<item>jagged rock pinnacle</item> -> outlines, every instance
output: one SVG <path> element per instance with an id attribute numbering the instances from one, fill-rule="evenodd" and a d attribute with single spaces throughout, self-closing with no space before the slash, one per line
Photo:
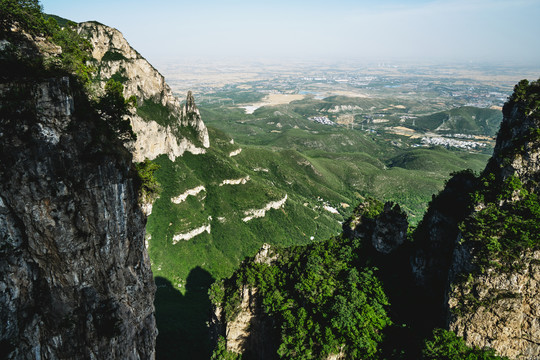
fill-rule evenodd
<path id="1" fill-rule="evenodd" d="M 530 83 L 526 80 L 521 81 L 514 89 L 514 93 L 504 106 L 503 111 L 504 117 L 499 131 L 495 148 L 486 170 L 494 173 L 501 182 L 512 175 L 516 176 L 524 183 L 529 183 L 536 188 L 535 192 L 540 190 L 540 186 L 535 185 L 540 179 L 540 108 L 537 104 L 540 97 L 540 79 Z"/>
<path id="2" fill-rule="evenodd" d="M 193 95 L 191 91 L 188 91 L 187 95 L 186 104 L 186 112 L 193 112 L 197 109 Z"/>
<path id="3" fill-rule="evenodd" d="M 188 91 L 185 105 L 182 107 L 181 122 L 182 126 L 190 126 L 196 130 L 198 135 L 198 138 L 201 142 L 204 148 L 208 148 L 210 145 L 208 131 L 201 118 L 200 112 L 195 103 L 192 91 Z"/>

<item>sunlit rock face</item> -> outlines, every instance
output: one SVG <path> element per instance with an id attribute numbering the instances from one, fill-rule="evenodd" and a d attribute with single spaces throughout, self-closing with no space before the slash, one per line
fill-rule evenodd
<path id="1" fill-rule="evenodd" d="M 184 105 L 173 95 L 163 76 L 145 59 L 138 52 L 133 49 L 118 30 L 95 22 L 86 22 L 79 24 L 78 32 L 88 38 L 93 47 L 92 55 L 95 59 L 96 67 L 97 92 L 103 91 L 106 83 L 109 79 L 114 79 L 123 83 L 125 97 L 136 96 L 139 106 L 150 103 L 159 106 L 168 113 L 168 125 L 151 115 L 142 118 L 136 111 L 131 117 L 131 122 L 134 130 L 137 135 L 137 140 L 130 147 L 136 162 L 142 161 L 146 158 L 153 159 L 162 154 L 166 154 L 172 161 L 186 151 L 196 154 L 204 153 L 210 145 L 208 131 L 195 104 L 193 96 L 189 91 Z M 192 130 L 194 137 L 186 136 L 186 129 Z"/>
<path id="2" fill-rule="evenodd" d="M 501 269 L 496 259 L 490 266 L 486 266 L 481 274 L 476 274 L 465 279 L 458 276 L 468 272 L 474 262 L 472 245 L 466 242 L 455 247 L 449 274 L 448 299 L 450 329 L 464 338 L 469 345 L 494 348 L 500 355 L 507 356 L 512 359 L 529 360 L 540 358 L 540 250 L 532 248 L 515 254 L 515 267 L 511 270 Z M 519 179 L 528 193 L 538 194 L 540 175 L 540 138 L 537 133 L 540 128 L 540 119 L 537 112 L 526 110 L 521 104 L 510 101 L 504 106 L 503 117 L 493 156 L 485 169 L 493 174 L 496 181 L 501 183 L 512 175 Z M 501 201 L 499 206 L 513 206 L 521 197 L 520 193 L 515 192 L 509 200 Z M 481 211 L 484 204 L 476 204 L 475 211 Z"/>

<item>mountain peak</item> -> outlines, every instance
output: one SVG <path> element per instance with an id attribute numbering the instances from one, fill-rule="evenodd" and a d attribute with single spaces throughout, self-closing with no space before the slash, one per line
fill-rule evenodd
<path id="1" fill-rule="evenodd" d="M 521 81 L 514 87 L 514 92 L 503 108 L 503 118 L 492 158 L 486 170 L 494 173 L 502 181 L 511 176 L 517 176 L 522 182 L 526 183 L 530 180 L 537 181 L 540 177 L 540 79 L 529 83 L 526 79 Z"/>
<path id="2" fill-rule="evenodd" d="M 208 148 L 210 145 L 208 134 L 208 132 L 202 120 L 199 110 L 196 105 L 194 97 L 192 91 L 188 91 L 185 104 L 182 109 L 181 120 L 181 126 L 189 126 L 196 130 L 199 135 L 199 139 L 201 142 L 204 148 Z"/>

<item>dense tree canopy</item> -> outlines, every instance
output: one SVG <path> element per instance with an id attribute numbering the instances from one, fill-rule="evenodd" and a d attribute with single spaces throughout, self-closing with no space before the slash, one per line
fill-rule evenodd
<path id="1" fill-rule="evenodd" d="M 31 33 L 42 32 L 46 29 L 42 15 L 42 8 L 38 0 L 0 0 L 0 31 L 2 32 L 9 31 L 13 25 L 17 25 L 22 29 Z"/>
<path id="2" fill-rule="evenodd" d="M 494 349 L 481 349 L 468 347 L 463 339 L 459 337 L 453 332 L 441 329 L 436 329 L 433 333 L 433 338 L 426 340 L 423 352 L 423 360 L 508 360 L 508 357 L 501 357 L 496 355 Z"/>
<path id="3" fill-rule="evenodd" d="M 333 238 L 326 241 L 305 247 L 295 247 L 282 250 L 276 262 L 269 265 L 262 263 L 245 263 L 243 268 L 229 281 L 225 289 L 216 283 L 210 294 L 216 303 L 223 301 L 224 310 L 233 315 L 239 299 L 238 293 L 240 284 L 247 284 L 258 289 L 262 299 L 263 311 L 277 321 L 280 330 L 279 341 L 277 352 L 281 359 L 316 359 L 343 352 L 350 358 L 360 358 L 367 359 L 376 358 L 383 335 L 383 329 L 391 324 L 386 308 L 389 304 L 380 282 L 375 274 L 375 269 L 360 264 L 358 253 L 360 245 L 358 241 L 341 238 Z"/>

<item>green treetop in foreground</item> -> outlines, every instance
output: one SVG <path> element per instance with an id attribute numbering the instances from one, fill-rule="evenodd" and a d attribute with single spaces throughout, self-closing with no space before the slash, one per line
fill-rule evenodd
<path id="1" fill-rule="evenodd" d="M 264 312 L 275 319 L 279 330 L 278 353 L 281 358 L 290 359 L 307 359 L 322 358 L 342 351 L 352 358 L 373 359 L 378 352 L 378 344 L 383 340 L 382 330 L 391 323 L 386 309 L 389 304 L 380 282 L 375 275 L 375 269 L 362 265 L 358 258 L 360 242 L 339 238 L 332 238 L 326 241 L 304 247 L 294 247 L 280 250 L 279 255 L 271 264 L 248 262 L 230 279 L 224 283 L 215 283 L 211 290 L 211 297 L 215 303 L 222 306 L 227 317 L 234 317 L 240 302 L 241 283 L 257 288 L 261 297 Z"/>
<path id="2" fill-rule="evenodd" d="M 55 19 L 42 13 L 42 8 L 37 0 L 0 0 L 0 38 L 9 38 L 22 31 L 34 36 L 43 37 L 62 48 L 62 52 L 48 59 L 28 59 L 14 58 L 15 62 L 28 62 L 44 71 L 66 71 L 71 74 L 75 74 L 84 85 L 89 83 L 94 69 L 90 63 L 91 57 L 91 43 L 78 34 L 76 30 L 77 23 L 68 20 L 64 27 L 60 27 Z"/>

